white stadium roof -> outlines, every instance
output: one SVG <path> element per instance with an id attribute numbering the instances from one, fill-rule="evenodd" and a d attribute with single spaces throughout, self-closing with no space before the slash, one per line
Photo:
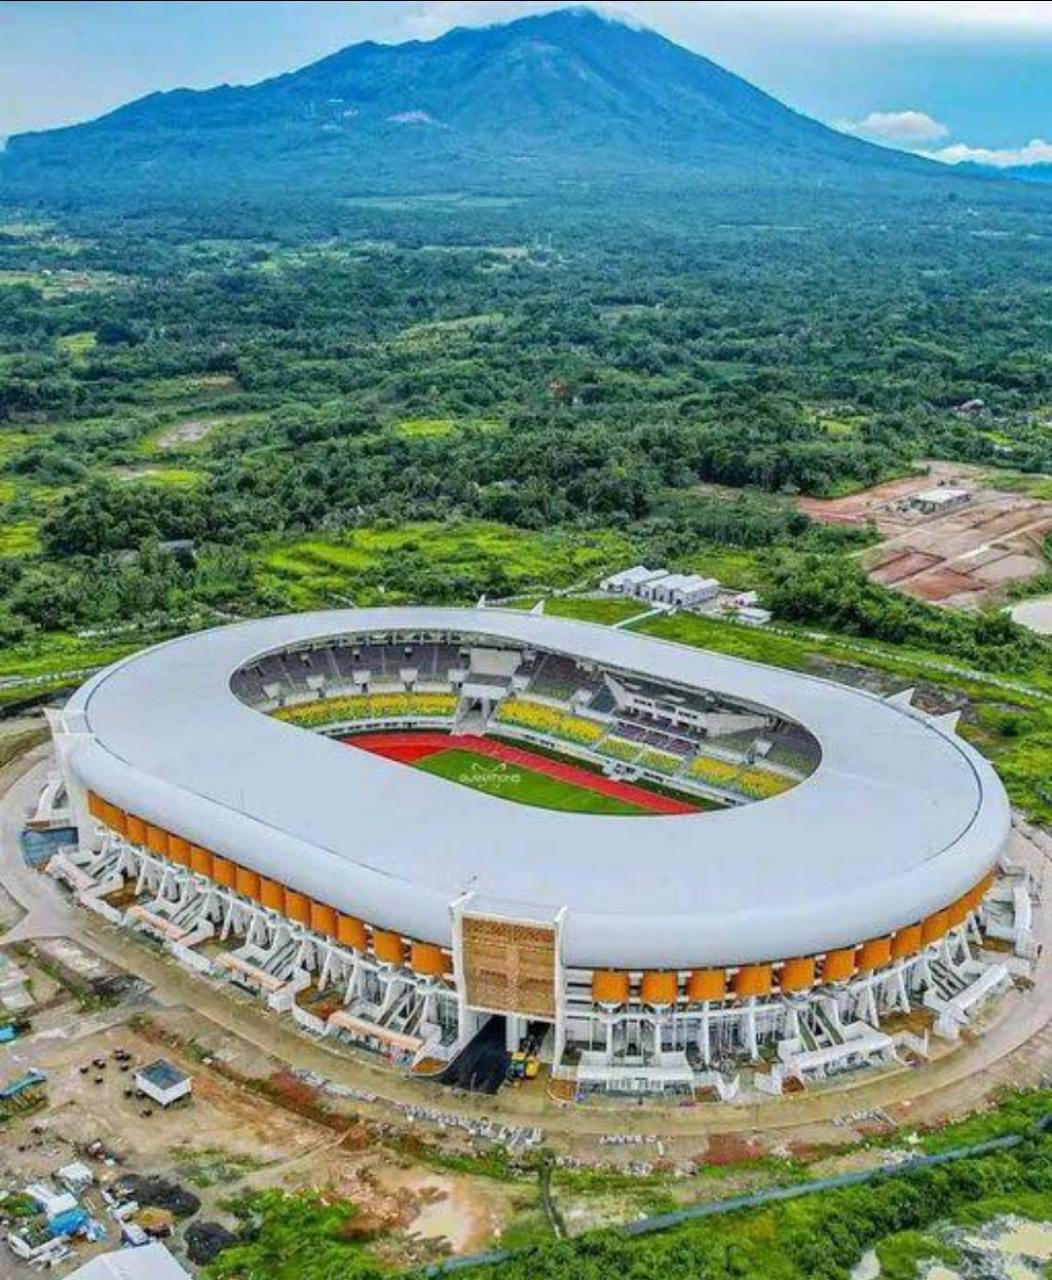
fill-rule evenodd
<path id="1" fill-rule="evenodd" d="M 849 945 L 919 919 L 968 891 L 995 862 L 1009 830 L 1009 807 L 1002 786 L 986 761 L 945 727 L 904 705 L 826 681 L 614 629 L 508 610 L 406 607 L 312 613 L 254 621 L 183 637 L 132 657 L 98 674 L 73 696 L 64 714 L 73 771 L 86 786 L 132 812 L 336 908 L 408 936 L 449 945 L 452 901 L 470 892 L 518 917 L 547 918 L 564 907 L 563 960 L 570 967 L 673 968 L 782 959 Z M 234 671 L 271 651 L 356 634 L 423 630 L 478 635 L 577 657 L 642 677 L 711 690 L 774 710 L 806 727 L 821 744 L 822 760 L 809 779 L 773 799 L 699 815 L 626 818 L 558 812 L 504 801 L 273 719 L 241 703 L 229 687 Z"/>

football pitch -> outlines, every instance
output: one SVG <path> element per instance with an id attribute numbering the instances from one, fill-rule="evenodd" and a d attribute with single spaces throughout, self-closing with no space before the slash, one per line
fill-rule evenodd
<path id="1" fill-rule="evenodd" d="M 715 806 L 697 798 L 681 798 L 621 779 L 612 778 L 582 767 L 579 763 L 547 754 L 540 754 L 520 745 L 477 735 L 461 735 L 453 739 L 446 733 L 427 731 L 365 733 L 343 740 L 350 745 L 509 801 L 559 811 L 598 815 L 631 816 L 692 814 Z"/>
<path id="2" fill-rule="evenodd" d="M 512 801 L 560 811 L 628 816 L 646 814 L 649 810 L 616 797 L 607 795 L 531 770 L 519 764 L 497 759 L 468 750 L 452 748 L 437 753 L 417 762 L 414 767 L 458 783 Z"/>

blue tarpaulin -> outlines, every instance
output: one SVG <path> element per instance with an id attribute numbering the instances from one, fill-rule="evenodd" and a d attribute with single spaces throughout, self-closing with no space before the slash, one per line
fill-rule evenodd
<path id="1" fill-rule="evenodd" d="M 48 1229 L 52 1237 L 71 1236 L 84 1229 L 88 1223 L 89 1215 L 85 1209 L 79 1207 L 65 1211 L 58 1215 L 49 1222 Z"/>

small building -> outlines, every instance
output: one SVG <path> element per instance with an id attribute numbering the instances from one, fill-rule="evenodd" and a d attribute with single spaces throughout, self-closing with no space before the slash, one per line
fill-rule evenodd
<path id="1" fill-rule="evenodd" d="M 716 597 L 720 588 L 717 580 L 696 575 L 670 574 L 655 582 L 647 585 L 646 592 L 648 598 L 656 602 L 680 608 L 692 608 Z"/>
<path id="2" fill-rule="evenodd" d="M 633 596 L 640 594 L 642 587 L 651 582 L 668 576 L 667 569 L 651 569 L 644 565 L 637 565 L 614 574 L 602 580 L 599 587 L 605 592 Z"/>
<path id="3" fill-rule="evenodd" d="M 910 503 L 917 510 L 928 515 L 941 514 L 959 508 L 971 499 L 971 490 L 946 486 L 934 488 L 915 494 Z"/>
<path id="4" fill-rule="evenodd" d="M 757 606 L 748 606 L 738 610 L 736 616 L 738 621 L 746 625 L 755 626 L 765 626 L 771 621 L 772 615 L 771 611 Z"/>
<path id="5" fill-rule="evenodd" d="M 671 603 L 684 608 L 694 608 L 718 597 L 720 585 L 717 579 L 696 575 L 686 575 L 673 593 Z"/>
<path id="6" fill-rule="evenodd" d="M 62 1167 L 56 1171 L 55 1178 L 70 1194 L 79 1195 L 94 1183 L 94 1175 L 91 1169 L 82 1162 L 76 1161 Z"/>
<path id="7" fill-rule="evenodd" d="M 973 398 L 954 406 L 954 412 L 962 416 L 977 416 L 985 411 L 985 402 L 981 399 L 977 398 Z"/>
<path id="8" fill-rule="evenodd" d="M 159 1059 L 136 1072 L 135 1084 L 142 1093 L 163 1107 L 169 1106 L 190 1094 L 192 1090 L 192 1077 L 165 1059 Z"/>
<path id="9" fill-rule="evenodd" d="M 167 1248 L 161 1243 L 154 1243 L 136 1248 L 128 1248 L 96 1256 L 68 1276 L 65 1280 L 190 1280 L 189 1274 L 173 1257 Z"/>

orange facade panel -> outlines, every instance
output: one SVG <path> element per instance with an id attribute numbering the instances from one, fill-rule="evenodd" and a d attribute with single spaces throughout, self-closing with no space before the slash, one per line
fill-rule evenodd
<path id="1" fill-rule="evenodd" d="M 105 810 L 106 802 L 96 793 L 89 791 L 87 795 L 87 801 L 88 811 L 91 816 L 101 821 L 105 821 Z"/>
<path id="2" fill-rule="evenodd" d="M 191 844 L 183 838 L 175 835 L 169 835 L 167 839 L 167 855 L 171 861 L 179 865 L 187 867 L 191 867 Z M 150 840 L 149 831 L 157 829 L 148 828 L 148 843 L 150 847 L 154 847 Z"/>
<path id="3" fill-rule="evenodd" d="M 441 948 L 436 945 L 413 941 L 410 947 L 410 966 L 415 973 L 433 977 L 441 977 L 446 971 L 444 955 Z"/>
<path id="4" fill-rule="evenodd" d="M 928 945 L 940 939 L 947 931 L 949 927 L 948 913 L 945 909 L 934 913 L 926 918 L 922 924 L 922 945 Z"/>
<path id="5" fill-rule="evenodd" d="M 337 931 L 337 938 L 340 944 L 362 952 L 367 949 L 367 938 L 366 927 L 360 919 L 340 914 L 338 918 Z"/>
<path id="6" fill-rule="evenodd" d="M 212 876 L 216 883 L 224 887 L 231 888 L 236 888 L 236 875 L 237 869 L 234 863 L 217 855 L 212 855 Z"/>
<path id="7" fill-rule="evenodd" d="M 629 975 L 625 972 L 610 970 L 595 970 L 592 975 L 591 993 L 593 1001 L 597 1003 L 614 1005 L 626 1003 L 629 997 Z"/>
<path id="8" fill-rule="evenodd" d="M 261 876 L 260 881 L 260 901 L 265 908 L 280 912 L 284 912 L 285 896 L 283 886 L 279 883 Z"/>
<path id="9" fill-rule="evenodd" d="M 127 815 L 124 810 L 112 804 L 106 803 L 104 820 L 111 829 L 123 835 L 127 835 Z"/>
<path id="10" fill-rule="evenodd" d="M 971 909 L 967 893 L 946 908 L 948 927 L 952 928 L 961 924 L 966 920 Z"/>
<path id="11" fill-rule="evenodd" d="M 196 873 L 211 877 L 213 873 L 213 858 L 210 851 L 195 844 L 190 846 L 190 861 L 191 869 Z"/>
<path id="12" fill-rule="evenodd" d="M 726 975 L 724 970 L 720 969 L 693 970 L 688 977 L 686 991 L 688 1000 L 695 1003 L 709 1001 L 722 1000 L 726 994 Z"/>
<path id="13" fill-rule="evenodd" d="M 258 874 L 246 868 L 238 866 L 235 873 L 235 888 L 238 893 L 255 901 L 260 901 L 261 895 L 260 878 Z"/>
<path id="14" fill-rule="evenodd" d="M 147 824 L 143 819 L 135 815 L 129 813 L 127 816 L 127 836 L 129 840 L 138 845 L 145 846 L 147 839 Z"/>
<path id="15" fill-rule="evenodd" d="M 169 856 L 169 833 L 163 829 L 148 823 L 146 835 L 146 844 L 148 849 L 162 856 Z M 187 851 L 187 862 L 183 865 L 188 865 L 189 860 Z M 184 840 L 183 845 L 187 845 Z"/>
<path id="16" fill-rule="evenodd" d="M 289 889 L 284 889 L 284 914 L 298 923 L 309 924 L 310 920 L 310 903 L 306 895 Z"/>
<path id="17" fill-rule="evenodd" d="M 906 926 L 897 930 L 892 940 L 891 953 L 893 959 L 901 959 L 915 954 L 919 951 L 922 944 L 922 932 L 920 923 Z"/>
<path id="18" fill-rule="evenodd" d="M 860 972 L 868 972 L 887 965 L 891 959 L 891 937 L 883 937 L 867 940 L 858 948 L 856 960 L 857 966 Z"/>
<path id="19" fill-rule="evenodd" d="M 822 961 L 821 976 L 824 983 L 847 981 L 855 974 L 856 948 L 850 947 L 827 952 Z"/>
<path id="20" fill-rule="evenodd" d="M 674 971 L 648 971 L 643 974 L 641 985 L 641 998 L 644 1003 L 656 1006 L 667 1006 L 675 1003 L 678 995 L 678 974 Z"/>
<path id="21" fill-rule="evenodd" d="M 376 959 L 383 963 L 401 966 L 405 960 L 405 948 L 401 937 L 398 933 L 373 928 L 373 951 Z"/>
<path id="22" fill-rule="evenodd" d="M 785 961 L 781 968 L 779 981 L 780 989 L 784 992 L 796 991 L 809 989 L 815 982 L 816 961 L 814 957 L 800 957 Z"/>
<path id="23" fill-rule="evenodd" d="M 310 926 L 314 931 L 332 938 L 337 938 L 337 913 L 333 908 L 312 900 L 310 904 Z"/>
<path id="24" fill-rule="evenodd" d="M 966 896 L 968 900 L 970 909 L 974 910 L 979 906 L 982 900 L 994 881 L 995 876 L 992 869 L 973 888 Z"/>
<path id="25" fill-rule="evenodd" d="M 768 964 L 742 966 L 735 975 L 733 985 L 734 993 L 738 996 L 744 998 L 770 995 L 773 983 L 773 973 L 772 966 Z"/>

